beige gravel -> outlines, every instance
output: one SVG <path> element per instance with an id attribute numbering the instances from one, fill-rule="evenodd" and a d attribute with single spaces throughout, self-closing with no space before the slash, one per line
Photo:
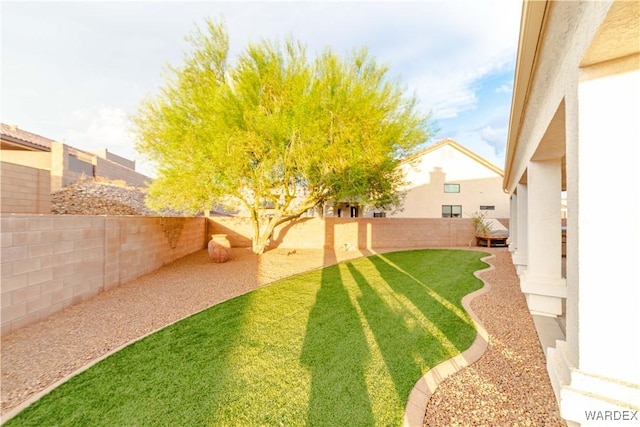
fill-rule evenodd
<path id="1" fill-rule="evenodd" d="M 519 288 L 519 282 L 508 251 L 501 249 L 490 249 L 497 256 L 489 261 L 496 269 L 481 273 L 480 277 L 491 287 L 488 292 L 471 301 L 471 307 L 480 319 L 489 335 L 489 345 L 486 352 L 478 361 L 448 378 L 438 386 L 428 403 L 424 423 L 424 427 L 447 426 L 565 426 L 565 422 L 561 419 L 546 369 L 546 361 L 531 316 L 528 311 L 524 297 Z"/>
<path id="2" fill-rule="evenodd" d="M 244 249 L 232 249 L 233 260 L 224 264 L 211 264 L 204 249 L 149 274 L 54 315 L 48 319 L 18 331 L 1 340 L 1 415 L 9 415 L 44 390 L 90 363 L 133 340 L 217 303 L 250 291 L 280 278 L 365 255 L 370 252 L 327 252 L 320 250 L 272 250 L 259 257 Z M 472 305 L 492 337 L 487 353 L 476 363 L 440 384 L 429 403 L 424 425 L 562 425 L 546 373 L 544 359 L 531 318 L 528 313 L 507 251 L 502 249 L 490 249 L 498 256 L 491 261 L 497 268 L 482 277 L 491 283 L 491 291 L 473 301 Z"/>

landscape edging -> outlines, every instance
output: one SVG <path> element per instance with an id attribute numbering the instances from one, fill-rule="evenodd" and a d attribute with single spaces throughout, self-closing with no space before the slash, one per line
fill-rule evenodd
<path id="1" fill-rule="evenodd" d="M 481 273 L 488 272 L 496 268 L 488 261 L 496 256 L 492 254 L 480 259 L 490 265 L 487 268 L 474 272 L 474 276 L 483 281 L 483 287 L 463 297 L 461 303 L 473 321 L 477 332 L 475 340 L 469 348 L 456 356 L 442 362 L 428 371 L 417 381 L 409 395 L 405 411 L 403 423 L 403 427 L 422 427 L 424 422 L 427 407 L 429 400 L 438 387 L 446 378 L 479 360 L 487 349 L 489 341 L 489 335 L 477 315 L 472 309 L 470 304 L 472 300 L 490 291 L 490 285 L 480 277 Z"/>

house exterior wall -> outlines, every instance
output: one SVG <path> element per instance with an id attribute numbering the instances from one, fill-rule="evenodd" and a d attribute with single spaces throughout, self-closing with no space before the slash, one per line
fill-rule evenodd
<path id="1" fill-rule="evenodd" d="M 31 151 L 9 150 L 1 150 L 1 161 L 29 167 L 38 169 L 49 170 L 51 169 L 51 152 Z"/>
<path id="2" fill-rule="evenodd" d="M 0 264 L 2 279 L 0 288 L 2 305 L 0 312 L 3 336 L 44 318 L 68 306 L 85 300 L 103 291 L 122 284 L 155 270 L 168 263 L 205 247 L 205 218 L 178 218 L 114 216 L 4 215 L 0 216 L 1 226 L 1 260 Z"/>
<path id="3" fill-rule="evenodd" d="M 406 192 L 402 210 L 386 216 L 401 218 L 442 218 L 442 205 L 462 205 L 462 218 L 469 218 L 483 206 L 494 206 L 494 210 L 486 211 L 488 218 L 505 218 L 509 216 L 509 195 L 502 190 L 502 176 L 449 145 L 443 146 L 418 158 L 411 162 L 402 165 L 408 185 L 402 190 Z M 460 193 L 445 193 L 444 188 L 444 183 L 460 185 Z"/>
<path id="4" fill-rule="evenodd" d="M 50 179 L 49 171 L 1 161 L 0 164 L 0 192 L 2 195 L 0 205 L 0 213 L 23 213 L 48 214 L 51 212 Z"/>
<path id="5" fill-rule="evenodd" d="M 628 329 L 620 325 L 640 325 L 640 274 L 637 268 L 640 252 L 636 244 L 639 237 L 639 195 L 633 183 L 640 181 L 638 168 L 640 128 L 637 118 L 640 111 L 640 29 L 637 18 L 640 14 L 640 3 L 619 1 L 583 2 L 527 2 L 523 20 L 507 153 L 504 187 L 517 199 L 517 216 L 512 212 L 511 219 L 518 231 L 518 238 L 510 248 L 520 263 L 521 285 L 526 294 L 546 297 L 551 301 L 563 300 L 566 307 L 566 336 L 545 350 L 549 375 L 563 416 L 569 425 L 601 425 L 602 419 L 588 420 L 586 413 L 628 414 L 640 409 L 640 372 L 637 368 L 640 348 Z M 566 190 L 566 279 L 547 267 L 557 261 L 561 241 L 542 241 L 538 237 L 561 227 L 562 217 L 558 189 Z M 624 237 L 617 239 L 605 231 L 612 222 L 625 225 Z M 555 163 L 552 174 L 541 172 L 540 165 Z M 623 205 L 622 212 L 612 211 L 612 207 Z M 542 246 L 554 245 L 554 250 L 543 250 Z M 544 194 L 545 190 L 553 192 L 552 198 Z M 535 309 L 550 308 L 540 303 Z M 603 184 L 603 176 L 611 179 Z M 546 278 L 539 275 L 546 269 Z"/>
<path id="6" fill-rule="evenodd" d="M 135 171 L 135 161 L 111 153 L 106 149 L 90 152 L 82 150 L 13 127 L 2 124 L 2 131 L 0 135 L 3 144 L 3 148 L 0 153 L 2 161 L 13 163 L 49 171 L 51 172 L 51 193 L 75 182 L 82 176 L 105 178 L 111 180 L 122 180 L 133 186 L 144 187 L 150 178 Z"/>
<path id="7" fill-rule="evenodd" d="M 149 178 L 128 167 L 123 165 L 124 161 L 120 161 L 116 162 L 107 158 L 100 157 L 95 154 L 76 149 L 65 144 L 53 142 L 52 144 L 52 172 L 54 184 L 53 192 L 77 181 L 82 175 L 98 177 L 113 180 L 122 180 L 133 186 L 144 187 Z M 71 167 L 71 161 L 76 160 L 79 162 L 84 162 L 89 169 L 85 172 L 80 172 Z M 110 157 L 111 153 L 106 152 Z"/>

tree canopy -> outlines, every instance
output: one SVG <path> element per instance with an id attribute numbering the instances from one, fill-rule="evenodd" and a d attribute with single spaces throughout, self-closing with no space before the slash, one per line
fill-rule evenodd
<path id="1" fill-rule="evenodd" d="M 388 78 L 388 67 L 379 65 L 366 49 L 355 50 L 344 58 L 327 49 L 313 58 L 308 56 L 305 46 L 291 39 L 281 43 L 266 41 L 246 46 L 234 62 L 230 61 L 228 36 L 224 25 L 207 20 L 205 30 L 197 29 L 189 38 L 192 50 L 185 53 L 183 66 L 169 68 L 165 84 L 159 94 L 145 100 L 134 118 L 137 134 L 137 148 L 157 163 L 159 177 L 151 185 L 148 202 L 154 208 L 169 208 L 186 212 L 200 211 L 222 203 L 228 206 L 242 206 L 250 213 L 254 226 L 253 249 L 257 254 L 264 251 L 276 226 L 298 217 L 308 210 L 329 201 L 350 200 L 385 209 L 397 205 L 400 200 L 398 188 L 404 178 L 398 166 L 399 160 L 429 138 L 428 118 L 417 111 L 415 97 L 406 97 L 399 81 Z"/>

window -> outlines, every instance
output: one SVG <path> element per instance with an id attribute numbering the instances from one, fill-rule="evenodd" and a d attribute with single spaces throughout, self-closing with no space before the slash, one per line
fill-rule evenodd
<path id="1" fill-rule="evenodd" d="M 461 218 L 462 216 L 462 209 L 461 205 L 442 205 L 442 217 L 445 218 Z"/>
<path id="2" fill-rule="evenodd" d="M 446 184 L 445 182 L 444 187 L 444 192 L 447 193 L 460 193 L 460 184 Z"/>
<path id="3" fill-rule="evenodd" d="M 384 212 L 374 212 L 373 215 L 374 218 L 384 218 L 386 217 L 386 213 Z"/>
<path id="4" fill-rule="evenodd" d="M 481 205 L 480 208 L 480 210 L 495 210 L 495 206 L 493 205 Z"/>

